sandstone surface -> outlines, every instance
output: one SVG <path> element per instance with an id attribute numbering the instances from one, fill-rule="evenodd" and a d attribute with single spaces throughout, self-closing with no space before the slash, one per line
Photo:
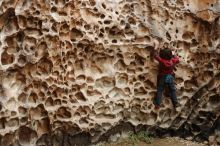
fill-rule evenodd
<path id="1" fill-rule="evenodd" d="M 111 135 L 120 134 L 129 130 L 134 131 L 146 129 L 156 135 L 175 135 L 198 141 L 208 141 L 211 145 L 220 144 L 220 38 L 220 0 L 214 0 L 0 0 L 0 97 L 2 104 L 0 115 L 0 146 L 12 146 L 60 146 L 87 145 L 108 139 Z M 149 58 L 154 39 L 158 39 L 161 43 L 166 42 L 170 44 L 172 49 L 181 56 L 181 63 L 175 68 L 177 93 L 181 106 L 177 111 L 173 109 L 169 98 L 165 95 L 161 109 L 156 111 L 151 101 L 156 92 L 156 85 L 157 63 Z"/>

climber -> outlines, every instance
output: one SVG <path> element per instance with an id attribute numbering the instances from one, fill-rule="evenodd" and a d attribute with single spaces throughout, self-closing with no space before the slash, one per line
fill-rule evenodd
<path id="1" fill-rule="evenodd" d="M 173 70 L 175 65 L 178 63 L 179 63 L 179 58 L 178 56 L 174 56 L 171 50 L 171 49 L 168 48 L 168 43 L 165 43 L 162 50 L 161 51 L 159 47 L 159 43 L 156 39 L 154 42 L 154 46 L 153 55 L 154 59 L 158 61 L 159 63 L 159 72 L 157 78 L 157 91 L 156 96 L 154 99 L 154 101 L 155 109 L 159 109 L 161 103 L 161 99 L 165 86 L 167 86 L 169 90 L 169 94 L 171 98 L 171 100 L 175 109 L 181 105 L 177 102 L 176 91 L 174 80 L 174 74 Z M 159 55 L 158 53 L 159 51 Z"/>

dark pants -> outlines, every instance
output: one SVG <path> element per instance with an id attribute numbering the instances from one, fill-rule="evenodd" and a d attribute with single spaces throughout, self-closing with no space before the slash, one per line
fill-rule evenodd
<path id="1" fill-rule="evenodd" d="M 173 105 L 175 106 L 177 103 L 176 90 L 174 82 L 174 77 L 170 74 L 166 75 L 164 75 L 158 76 L 157 87 L 157 92 L 154 102 L 154 104 L 159 106 L 161 104 L 161 100 L 164 88 L 166 87 L 164 86 L 167 86 L 169 90 L 169 94 L 171 98 Z"/>

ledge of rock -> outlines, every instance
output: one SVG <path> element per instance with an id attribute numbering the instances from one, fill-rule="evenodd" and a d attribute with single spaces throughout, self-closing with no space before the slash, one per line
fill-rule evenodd
<path id="1" fill-rule="evenodd" d="M 128 131 L 149 130 L 154 136 L 178 136 L 197 141 L 206 141 L 211 145 L 220 145 L 220 39 L 220 1 L 216 0 L 85 0 L 1 0 L 0 5 L 0 94 L 2 105 L 0 113 L 0 145 L 4 146 L 15 145 L 57 146 L 88 145 L 106 140 L 112 135 Z M 156 85 L 157 63 L 150 59 L 150 54 L 155 38 L 168 43 L 181 57 L 181 62 L 176 68 L 176 81 L 177 93 L 181 106 L 178 110 L 174 110 L 168 97 L 164 97 L 161 109 L 156 111 L 151 101 L 156 92 Z"/>

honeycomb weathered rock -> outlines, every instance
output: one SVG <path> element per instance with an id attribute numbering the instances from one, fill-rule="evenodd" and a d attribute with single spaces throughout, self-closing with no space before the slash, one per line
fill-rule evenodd
<path id="1" fill-rule="evenodd" d="M 216 0 L 105 0 L 27 0 L 1 0 L 0 5 L 0 42 L 1 56 L 0 73 L 1 77 L 0 96 L 2 104 L 0 123 L 0 145 L 7 146 L 11 144 L 20 145 L 58 146 L 65 145 L 88 145 L 105 139 L 112 135 L 123 131 L 138 130 L 144 127 L 150 131 L 159 134 L 168 133 L 190 138 L 194 140 L 209 140 L 209 144 L 220 143 L 219 125 L 220 117 L 220 39 L 220 1 Z M 152 99 L 156 92 L 156 85 L 157 63 L 151 60 L 150 53 L 155 39 L 168 43 L 181 57 L 181 62 L 177 67 L 176 73 L 177 93 L 181 106 L 178 112 L 173 110 L 169 99 L 164 97 L 162 108 L 158 111 L 154 110 Z"/>

